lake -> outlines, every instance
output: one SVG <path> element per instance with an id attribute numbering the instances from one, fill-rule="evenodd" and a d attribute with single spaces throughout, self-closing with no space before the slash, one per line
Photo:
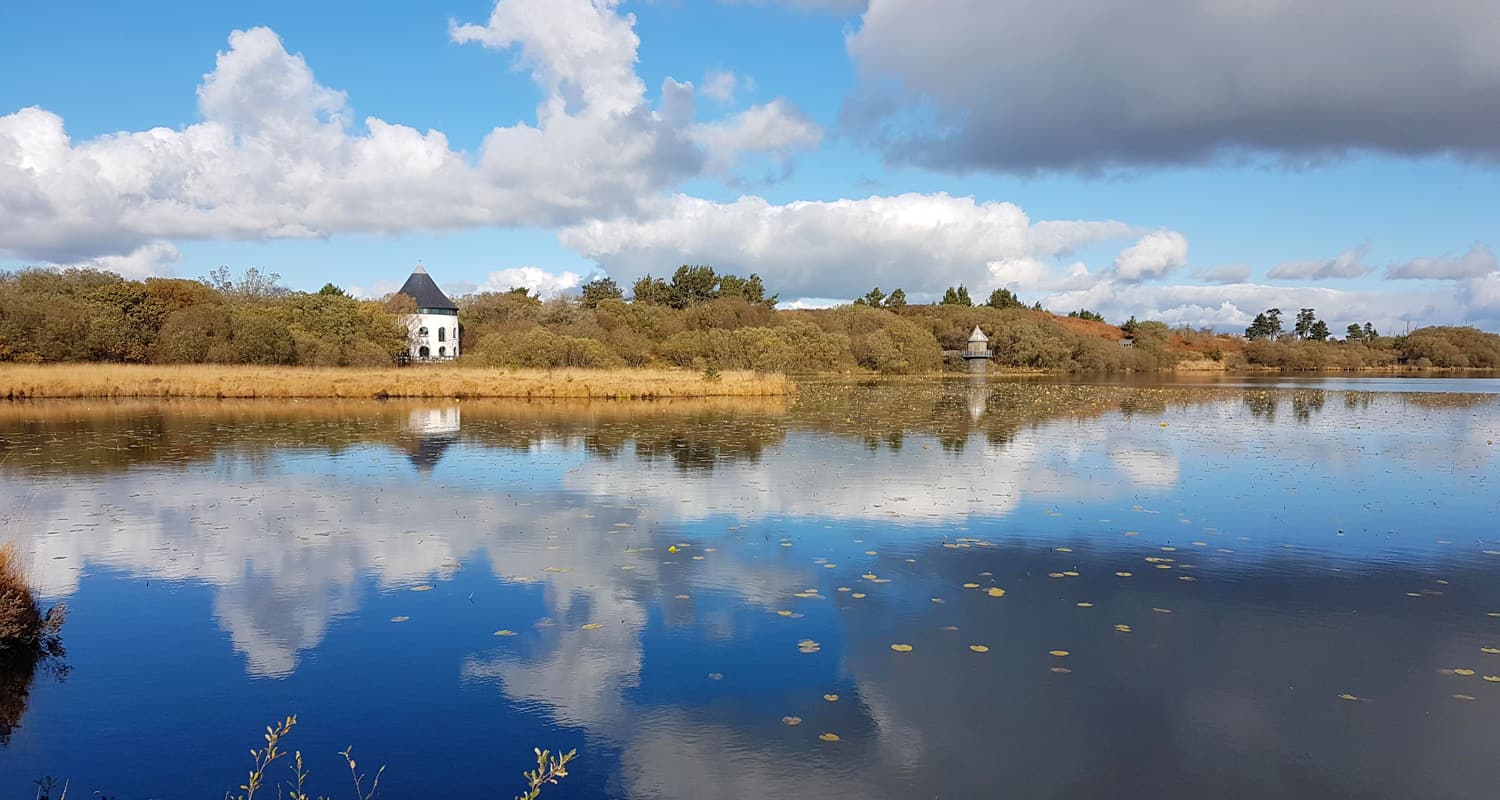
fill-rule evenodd
<path id="1" fill-rule="evenodd" d="M 671 402 L 61 402 L 0 405 L 0 536 L 22 548 L 44 602 L 68 604 L 62 662 L 0 680 L 0 785 L 7 796 L 32 796 L 42 775 L 70 780 L 70 797 L 217 798 L 241 785 L 265 725 L 293 713 L 300 721 L 286 745 L 304 753 L 315 793 L 352 792 L 341 751 L 352 744 L 362 772 L 385 765 L 381 797 L 516 795 L 537 747 L 579 751 L 570 776 L 543 798 L 1266 798 L 1467 798 L 1494 794 L 1500 773 L 1500 380 L 1371 379 L 1109 383 L 959 378 L 945 381 L 806 382 L 796 399 Z"/>

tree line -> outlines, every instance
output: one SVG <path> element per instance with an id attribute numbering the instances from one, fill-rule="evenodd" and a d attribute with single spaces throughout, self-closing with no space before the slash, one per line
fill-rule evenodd
<path id="1" fill-rule="evenodd" d="M 1382 336 L 1368 323 L 1350 326 L 1344 341 L 1333 340 L 1313 309 L 1302 309 L 1286 332 L 1278 308 L 1261 313 L 1242 337 L 1130 318 L 1116 328 L 1087 308 L 1056 316 L 1000 287 L 977 305 L 964 285 L 949 288 L 937 304 L 910 304 L 903 289 L 872 289 L 846 306 L 815 310 L 780 309 L 760 277 L 724 274 L 707 265 L 683 265 L 668 277 L 642 276 L 626 292 L 608 276 L 585 283 L 576 293 L 544 300 L 524 287 L 457 297 L 465 363 L 516 368 L 669 366 L 790 372 L 861 371 L 897 374 L 935 371 L 962 364 L 957 356 L 976 324 L 989 336 L 996 365 L 1029 369 L 1096 372 L 1166 370 L 1187 359 L 1213 359 L 1226 365 L 1310 369 L 1394 366 L 1500 368 L 1500 337 L 1470 328 L 1423 328 L 1401 337 Z M 200 279 L 152 278 L 136 281 L 98 270 L 34 268 L 0 274 L 0 361 L 295 364 L 317 366 L 382 366 L 395 363 L 406 348 L 407 330 L 401 316 L 414 310 L 409 298 L 355 299 L 331 283 L 316 292 L 289 292 L 275 274 L 252 269 L 236 275 L 224 267 Z"/>

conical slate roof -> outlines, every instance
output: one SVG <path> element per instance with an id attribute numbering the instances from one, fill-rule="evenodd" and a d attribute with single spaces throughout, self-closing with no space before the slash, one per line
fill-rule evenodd
<path id="1" fill-rule="evenodd" d="M 988 342 L 988 339 L 982 331 L 979 326 L 976 325 L 968 340 L 970 342 Z"/>
<path id="2" fill-rule="evenodd" d="M 420 262 L 409 277 L 398 291 L 399 294 L 411 297 L 418 308 L 457 310 L 456 304 L 447 297 L 428 274 Z"/>

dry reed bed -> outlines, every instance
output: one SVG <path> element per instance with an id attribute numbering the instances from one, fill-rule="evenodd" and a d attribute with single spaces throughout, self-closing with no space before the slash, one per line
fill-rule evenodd
<path id="1" fill-rule="evenodd" d="M 99 364 L 9 365 L 0 366 L 0 397 L 11 399 L 54 398 L 431 398 L 626 399 L 787 396 L 795 392 L 795 385 L 784 376 L 725 370 L 713 381 L 694 371 L 655 369 L 607 370 L 570 369 L 554 370 L 520 370 L 433 366 L 376 369 L 186 365 L 174 366 Z"/>

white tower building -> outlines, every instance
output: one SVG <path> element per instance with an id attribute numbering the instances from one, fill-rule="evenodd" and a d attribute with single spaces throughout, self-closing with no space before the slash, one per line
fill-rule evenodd
<path id="1" fill-rule="evenodd" d="M 418 263 L 410 276 L 397 293 L 412 298 L 416 306 L 416 313 L 407 315 L 409 357 L 414 361 L 438 361 L 456 358 L 460 353 L 458 309 L 455 303 L 447 297 L 427 273 L 422 264 Z"/>

